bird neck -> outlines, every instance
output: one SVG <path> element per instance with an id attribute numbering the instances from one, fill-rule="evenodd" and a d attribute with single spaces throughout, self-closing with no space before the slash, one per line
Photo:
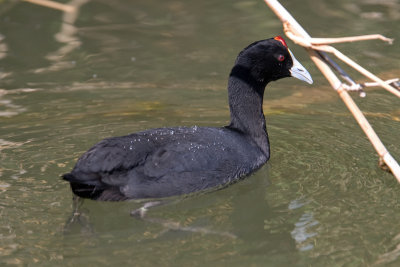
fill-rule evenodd
<path id="1" fill-rule="evenodd" d="M 265 87 L 268 81 L 254 79 L 244 68 L 235 69 L 236 65 L 232 70 L 229 78 L 228 87 L 229 104 L 230 110 L 231 121 L 228 127 L 229 128 L 237 130 L 249 136 L 260 148 L 267 157 L 269 157 L 269 141 L 266 126 L 265 118 L 263 112 L 263 98 Z"/>

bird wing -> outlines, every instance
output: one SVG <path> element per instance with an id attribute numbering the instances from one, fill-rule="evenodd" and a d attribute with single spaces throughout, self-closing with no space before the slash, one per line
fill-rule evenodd
<path id="1" fill-rule="evenodd" d="M 139 143 L 135 144 L 130 141 L 131 140 L 130 136 L 125 136 L 127 137 L 108 138 L 101 141 L 95 145 L 81 156 L 73 169 L 72 173 L 75 177 L 75 182 L 89 182 L 93 183 L 100 178 L 99 175 L 106 173 L 110 174 L 116 171 L 128 170 L 133 168 L 138 165 L 143 164 L 146 157 L 152 150 L 153 146 L 145 146 Z"/>
<path id="2" fill-rule="evenodd" d="M 226 147 L 222 144 L 211 145 L 203 142 L 190 142 L 177 144 L 175 141 L 159 148 L 149 155 L 144 163 L 144 175 L 151 177 L 160 177 L 169 173 L 175 173 L 192 172 L 208 170 L 214 170 L 225 164 L 227 161 L 231 148 Z"/>
<path id="3" fill-rule="evenodd" d="M 64 175 L 64 179 L 73 182 L 91 185 L 97 188 L 118 188 L 123 195 L 129 198 L 136 198 L 174 195 L 186 193 L 228 182 L 246 172 L 239 166 L 245 166 L 242 161 L 248 157 L 241 155 L 242 149 L 235 145 L 241 142 L 235 142 L 234 138 L 219 138 L 219 134 L 205 134 L 201 132 L 190 135 L 186 132 L 181 134 L 167 135 L 132 135 L 121 137 L 104 139 L 82 155 L 71 174 Z M 159 141 L 162 136 L 163 141 Z"/>
<path id="4" fill-rule="evenodd" d="M 242 164 L 230 159 L 229 155 L 233 152 L 228 148 L 218 145 L 210 148 L 209 146 L 198 142 L 179 144 L 173 142 L 157 149 L 148 155 L 143 165 L 138 166 L 127 173 L 122 178 L 125 182 L 120 187 L 121 192 L 129 198 L 163 197 L 189 193 L 227 183 L 241 174 L 238 167 Z M 112 179 L 116 179 L 116 175 L 112 175 Z M 111 181 L 106 178 L 108 183 Z"/>

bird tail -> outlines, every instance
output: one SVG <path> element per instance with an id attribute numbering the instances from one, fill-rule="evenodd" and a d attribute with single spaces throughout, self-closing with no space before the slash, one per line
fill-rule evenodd
<path id="1" fill-rule="evenodd" d="M 121 194 L 118 187 L 106 186 L 104 184 L 100 184 L 95 180 L 83 180 L 78 177 L 72 173 L 69 173 L 62 175 L 62 179 L 68 181 L 70 184 L 72 192 L 79 197 L 86 198 L 94 200 L 109 201 L 122 201 L 128 199 L 127 197 Z"/>
<path id="2" fill-rule="evenodd" d="M 96 199 L 101 195 L 104 190 L 102 187 L 96 184 L 87 183 L 87 181 L 83 181 L 73 174 L 71 173 L 67 173 L 63 175 L 62 174 L 62 179 L 67 181 L 70 183 L 71 189 L 75 195 L 76 195 L 83 198 Z"/>

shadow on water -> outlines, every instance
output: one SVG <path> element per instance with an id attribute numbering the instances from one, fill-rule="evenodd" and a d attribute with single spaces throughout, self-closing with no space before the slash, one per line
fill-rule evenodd
<path id="1" fill-rule="evenodd" d="M 246 179 L 221 190 L 213 191 L 203 194 L 197 194 L 169 199 L 166 204 L 149 209 L 143 218 L 129 217 L 129 211 L 136 210 L 144 203 L 100 203 L 87 200 L 83 206 L 85 223 L 63 237 L 72 240 L 81 239 L 89 240 L 93 249 L 107 250 L 112 248 L 104 244 L 108 239 L 124 234 L 124 238 L 118 241 L 118 248 L 112 247 L 122 254 L 147 255 L 149 246 L 157 246 L 152 252 L 154 257 L 162 258 L 164 263 L 168 264 L 179 263 L 184 264 L 188 258 L 200 263 L 209 261 L 216 257 L 222 262 L 239 265 L 249 261 L 261 264 L 267 260 L 276 264 L 297 264 L 301 257 L 286 257 L 301 251 L 311 250 L 313 246 L 309 239 L 317 235 L 315 227 L 318 223 L 307 206 L 312 201 L 302 198 L 293 198 L 289 203 L 272 207 L 269 203 L 270 198 L 275 206 L 275 202 L 268 194 L 270 166 L 267 164 L 255 174 Z M 207 255 L 195 253 L 199 249 L 204 249 L 204 245 L 209 248 Z M 177 247 L 172 250 L 164 251 L 172 244 Z M 148 260 L 135 258 L 135 260 L 148 262 Z M 82 249 L 91 249 L 87 247 Z"/>
<path id="2" fill-rule="evenodd" d="M 257 172 L 257 178 L 250 182 L 239 181 L 219 187 L 200 192 L 194 193 L 184 196 L 178 196 L 161 199 L 142 199 L 125 201 L 133 208 L 129 214 L 134 219 L 141 220 L 148 223 L 157 224 L 163 228 L 161 234 L 168 231 L 189 232 L 208 235 L 218 235 L 222 237 L 238 238 L 235 233 L 220 231 L 216 231 L 202 227 L 186 225 L 182 225 L 181 222 L 169 220 L 152 216 L 152 213 L 162 209 L 169 209 L 169 207 L 176 207 L 182 206 L 193 208 L 193 205 L 187 203 L 196 198 L 205 199 L 210 199 L 209 194 L 217 194 L 221 190 L 231 191 L 222 195 L 229 198 L 225 205 L 229 204 L 237 206 L 238 203 L 261 203 L 266 189 L 268 185 L 268 165 L 267 165 Z M 81 229 L 77 232 L 87 233 L 93 231 L 90 221 L 89 215 L 90 211 L 84 206 L 85 201 L 93 204 L 93 201 L 80 198 L 74 196 L 72 200 L 72 215 L 66 221 L 64 232 L 68 234 L 72 228 Z M 268 208 L 263 205 L 254 205 L 258 208 L 250 208 L 250 212 L 246 213 L 245 220 L 253 222 L 252 228 L 256 227 L 251 217 L 268 212 Z M 240 194 L 227 188 L 234 187 L 236 183 L 245 183 L 240 186 L 241 190 L 248 188 L 244 191 L 252 190 L 252 194 L 240 192 Z M 234 219 L 238 219 L 243 216 L 233 215 Z M 122 203 L 109 203 L 109 205 L 114 206 Z M 241 197 L 231 198 L 232 195 Z M 102 202 L 95 202 L 97 205 Z M 104 210 L 103 213 L 110 213 Z M 105 209 L 109 209 L 108 204 Z M 259 228 L 262 229 L 263 223 Z M 234 230 L 238 232 L 239 228 Z M 252 199 L 249 201 L 249 196 Z M 209 202 L 208 204 L 204 206 L 209 206 Z"/>
<path id="3" fill-rule="evenodd" d="M 309 221 L 300 209 L 308 203 L 302 200 L 294 200 L 289 204 L 290 213 L 296 213 L 299 220 L 296 224 L 289 220 L 284 212 L 288 207 L 271 208 L 267 202 L 269 168 L 268 164 L 249 178 L 221 190 L 190 195 L 186 197 L 176 197 L 168 199 L 166 203 L 149 209 L 143 217 L 130 217 L 128 212 L 143 207 L 143 203 L 128 202 L 120 203 L 100 203 L 86 200 L 82 208 L 85 214 L 83 225 L 75 224 L 72 232 L 68 232 L 63 238 L 70 239 L 90 239 L 94 248 L 107 250 L 108 244 L 100 248 L 98 244 L 103 244 L 109 236 L 111 228 L 113 237 L 118 232 L 125 235 L 123 240 L 119 240 L 117 250 L 122 254 L 139 254 L 146 255 L 150 246 L 157 242 L 157 247 L 153 253 L 155 258 L 162 258 L 164 263 L 169 264 L 187 262 L 184 255 L 188 253 L 191 259 L 200 262 L 206 262 L 214 257 L 227 262 L 244 262 L 260 255 L 267 257 L 275 257 L 276 263 L 295 264 L 297 259 L 282 257 L 282 253 L 293 253 L 296 249 L 296 243 L 300 238 L 302 242 L 307 239 L 306 226 L 300 224 Z M 202 254 L 195 253 L 196 249 L 203 248 L 210 245 L 210 254 L 206 256 Z M 161 250 L 173 244 L 178 247 L 169 252 Z M 242 251 L 238 254 L 235 250 Z M 138 261 L 143 259 L 134 258 Z"/>

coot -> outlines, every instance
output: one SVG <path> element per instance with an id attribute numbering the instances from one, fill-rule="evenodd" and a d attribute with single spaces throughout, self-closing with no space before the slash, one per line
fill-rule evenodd
<path id="1" fill-rule="evenodd" d="M 252 43 L 239 53 L 229 77 L 228 86 L 229 103 L 231 120 L 229 125 L 221 128 L 205 127 L 181 127 L 152 129 L 120 137 L 113 137 L 102 140 L 82 155 L 71 172 L 63 175 L 63 179 L 70 182 L 73 193 L 80 197 L 98 200 L 118 201 L 129 199 L 158 198 L 191 193 L 197 191 L 228 184 L 238 180 L 261 167 L 270 157 L 269 141 L 263 111 L 263 98 L 265 87 L 269 82 L 291 76 L 312 84 L 312 78 L 305 68 L 295 59 L 281 36 Z"/>

